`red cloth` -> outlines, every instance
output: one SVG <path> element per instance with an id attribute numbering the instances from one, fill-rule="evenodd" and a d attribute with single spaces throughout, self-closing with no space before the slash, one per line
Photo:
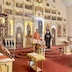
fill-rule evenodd
<path id="1" fill-rule="evenodd" d="M 1 59 L 9 58 L 7 56 L 0 56 L 0 60 Z"/>
<path id="2" fill-rule="evenodd" d="M 40 36 L 38 32 L 35 32 L 34 35 L 34 39 L 40 40 Z"/>

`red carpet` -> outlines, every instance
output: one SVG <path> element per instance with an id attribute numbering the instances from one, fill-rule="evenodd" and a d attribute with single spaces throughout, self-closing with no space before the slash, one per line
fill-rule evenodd
<path id="1" fill-rule="evenodd" d="M 72 63 L 72 58 L 71 61 L 68 61 L 68 58 L 64 58 L 67 60 L 65 61 L 62 57 L 59 61 L 59 59 L 55 59 L 55 62 L 54 60 L 49 58 L 50 59 L 47 58 L 44 62 L 44 66 L 43 64 L 44 69 L 43 72 L 70 72 L 71 71 L 71 67 L 68 65 L 66 65 L 71 63 Z M 28 59 L 24 59 L 16 58 L 14 63 L 13 64 L 13 72 L 35 72 L 31 69 L 32 70 L 29 70 Z M 71 65 L 72 65 L 72 64 L 71 64 Z"/>
<path id="2" fill-rule="evenodd" d="M 44 62 L 43 69 L 44 67 L 43 72 L 71 72 L 72 64 L 72 55 L 68 56 L 67 55 L 59 56 L 58 54 L 58 57 L 51 57 L 47 57 L 47 58 Z M 18 51 L 15 52 L 17 52 L 16 55 L 15 61 L 13 63 L 13 72 L 35 72 L 31 69 L 29 69 L 28 60 L 27 56 L 25 55 L 29 52 L 32 52 L 31 48 L 30 50 L 26 49 L 28 50 L 25 49 L 25 50 L 20 51 L 22 50 Z M 53 56 L 54 53 L 51 53 L 52 55 Z M 49 56 L 49 53 L 48 54 Z"/>

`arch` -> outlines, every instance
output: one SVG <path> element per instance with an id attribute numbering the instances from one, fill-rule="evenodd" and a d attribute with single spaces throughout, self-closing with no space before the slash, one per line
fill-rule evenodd
<path id="1" fill-rule="evenodd" d="M 23 25 L 22 21 L 18 21 L 15 26 L 16 32 L 16 47 L 19 48 L 19 47 L 23 47 Z"/>
<path id="2" fill-rule="evenodd" d="M 23 22 L 22 21 L 18 21 L 17 23 L 16 21 L 15 28 L 21 27 L 19 28 L 22 28 L 22 32 L 23 30 Z M 16 31 L 17 31 L 17 30 L 16 29 Z"/>
<path id="3" fill-rule="evenodd" d="M 52 24 L 51 29 L 54 28 L 56 31 L 56 27 L 57 26 L 53 25 Z"/>
<path id="4" fill-rule="evenodd" d="M 52 37 L 52 45 L 56 45 L 56 26 L 54 25 L 51 26 L 52 35 L 53 39 Z"/>

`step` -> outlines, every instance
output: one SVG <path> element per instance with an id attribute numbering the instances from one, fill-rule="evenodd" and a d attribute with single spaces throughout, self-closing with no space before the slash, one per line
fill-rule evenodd
<path id="1" fill-rule="evenodd" d="M 45 55 L 56 55 L 61 53 L 45 53 Z"/>
<path id="2" fill-rule="evenodd" d="M 26 56 L 17 55 L 14 57 L 19 58 L 23 58 L 24 59 L 29 57 Z"/>
<path id="3" fill-rule="evenodd" d="M 17 55 L 27 56 L 27 53 L 20 53 Z"/>
<path id="4" fill-rule="evenodd" d="M 58 51 L 56 52 L 45 52 L 45 54 L 55 54 L 62 53 Z"/>
<path id="5" fill-rule="evenodd" d="M 25 48 L 27 49 L 21 48 L 22 49 L 18 48 L 20 49 L 11 49 L 8 51 L 13 52 L 22 52 L 33 51 L 33 49 L 31 48 Z"/>
<path id="6" fill-rule="evenodd" d="M 60 55 L 47 55 L 44 57 L 48 58 L 57 57 L 63 56 L 59 54 Z"/>
<path id="7" fill-rule="evenodd" d="M 52 52 L 52 49 L 46 49 L 45 52 Z"/>

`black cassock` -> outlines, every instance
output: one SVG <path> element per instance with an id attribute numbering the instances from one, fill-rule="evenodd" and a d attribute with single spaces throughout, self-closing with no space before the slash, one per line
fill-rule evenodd
<path id="1" fill-rule="evenodd" d="M 46 33 L 44 39 L 45 37 L 45 40 L 47 48 L 50 48 L 50 44 L 51 36 L 50 32 L 48 33 Z"/>

